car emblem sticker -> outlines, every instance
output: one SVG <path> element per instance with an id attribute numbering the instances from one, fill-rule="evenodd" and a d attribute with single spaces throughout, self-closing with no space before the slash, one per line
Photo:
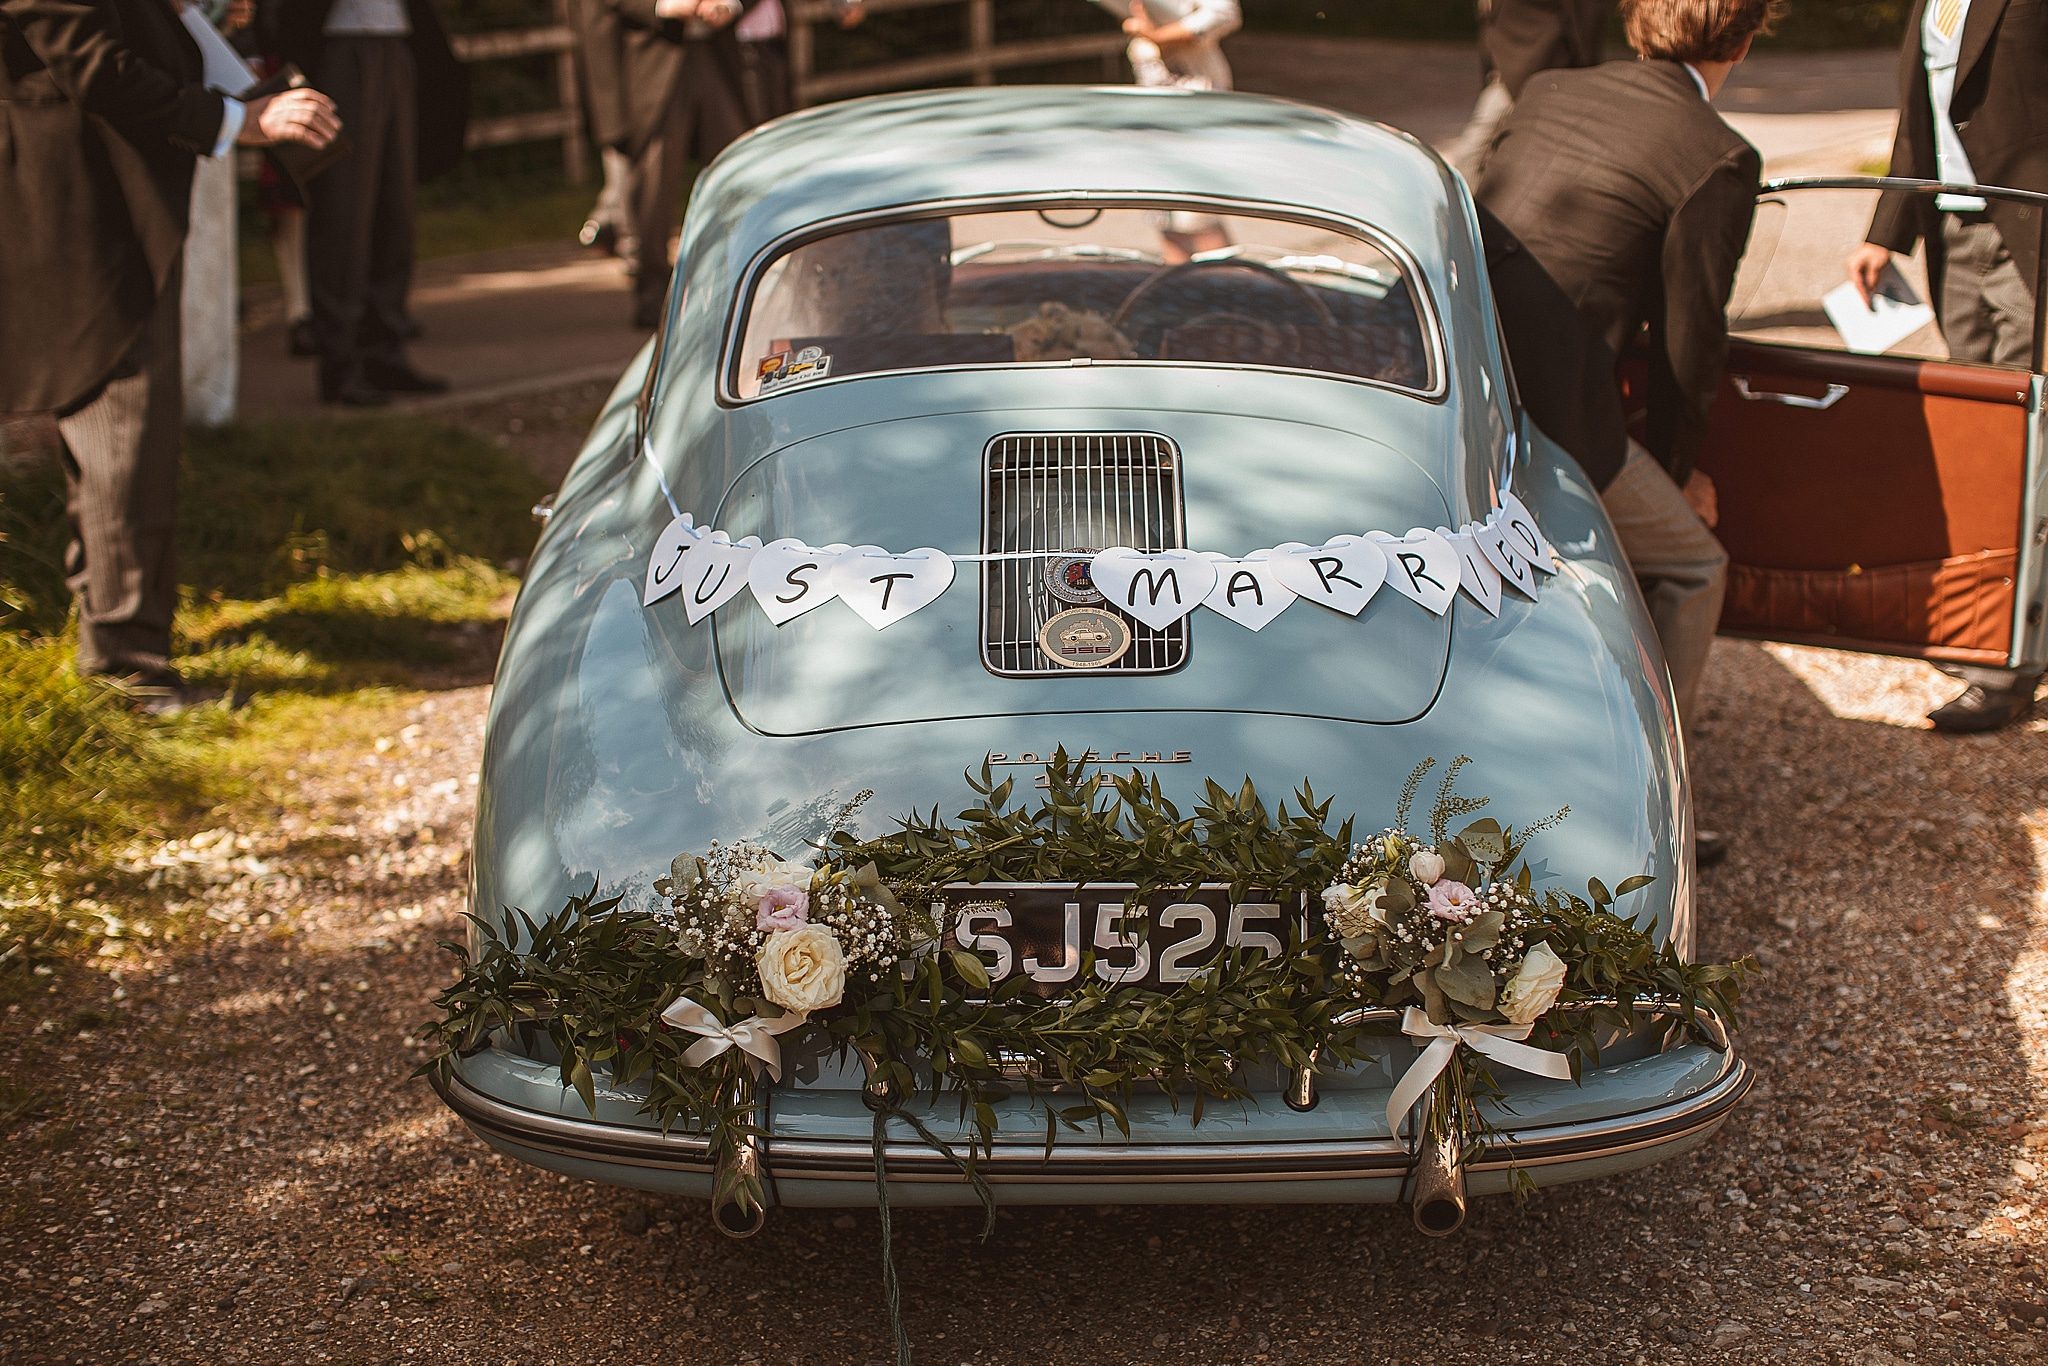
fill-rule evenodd
<path id="1" fill-rule="evenodd" d="M 1099 668 L 1114 662 L 1127 652 L 1134 639 L 1129 623 L 1111 611 L 1096 607 L 1075 607 L 1058 613 L 1047 620 L 1039 633 L 1039 643 L 1046 655 L 1062 666 L 1075 669 Z"/>
<path id="2" fill-rule="evenodd" d="M 1090 571 L 1090 563 L 1096 551 L 1092 549 L 1078 549 L 1049 560 L 1044 572 L 1045 587 L 1054 598 L 1071 606 L 1094 606 L 1106 601 L 1094 584 Z"/>
<path id="3" fill-rule="evenodd" d="M 761 392 L 795 381 L 823 378 L 829 374 L 832 358 L 816 346 L 806 346 L 793 355 L 785 349 L 762 358 L 756 370 Z"/>

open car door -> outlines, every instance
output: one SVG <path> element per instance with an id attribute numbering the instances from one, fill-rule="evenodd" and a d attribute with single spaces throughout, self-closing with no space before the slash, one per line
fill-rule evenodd
<path id="1" fill-rule="evenodd" d="M 1895 330 L 1914 327 L 1882 351 L 1853 351 L 1832 322 L 1823 298 L 1846 281 L 1843 262 L 1862 238 L 1880 190 L 1930 196 L 1959 191 L 1927 182 L 1858 177 L 1771 182 L 1764 189 L 1748 254 L 1731 303 L 1729 357 L 1700 468 L 1715 485 L 1719 536 L 1732 560 L 1721 629 L 1726 633 L 1962 664 L 2038 668 L 2048 651 L 2042 615 L 2048 556 L 2048 461 L 2044 461 L 2042 280 L 2028 281 L 2034 314 L 2024 364 L 2000 366 L 1951 354 L 1928 311 L 1897 313 Z M 2048 196 L 1986 189 L 1975 193 L 2021 205 L 2036 233 L 2048 215 Z M 1924 244 L 1912 259 L 1894 258 L 1906 288 L 1919 301 L 1929 301 Z M 1866 349 L 1888 339 L 1862 337 Z"/>

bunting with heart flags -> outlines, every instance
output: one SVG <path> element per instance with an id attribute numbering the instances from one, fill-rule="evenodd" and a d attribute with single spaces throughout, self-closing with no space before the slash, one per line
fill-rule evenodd
<path id="1" fill-rule="evenodd" d="M 897 553 L 874 544 L 813 543 L 790 536 L 767 542 L 697 525 L 689 512 L 679 512 L 662 530 L 648 559 L 643 588 L 645 606 L 679 594 L 689 623 L 695 625 L 745 593 L 778 627 L 836 599 L 875 630 L 883 630 L 937 601 L 956 582 L 958 564 L 1027 559 L 1086 563 L 1085 583 L 1067 583 L 1062 602 L 1078 591 L 1154 629 L 1162 629 L 1202 608 L 1259 632 L 1300 600 L 1355 618 L 1375 604 L 1402 601 L 1438 617 L 1450 613 L 1460 592 L 1489 616 L 1501 615 L 1507 586 L 1533 601 L 1544 576 L 1558 573 L 1556 551 L 1525 504 L 1509 490 L 1489 516 L 1455 529 L 1442 527 L 1336 535 L 1316 545 L 1288 541 L 1241 555 L 1184 548 L 1145 550 L 1124 546 L 958 555 L 927 546 Z"/>

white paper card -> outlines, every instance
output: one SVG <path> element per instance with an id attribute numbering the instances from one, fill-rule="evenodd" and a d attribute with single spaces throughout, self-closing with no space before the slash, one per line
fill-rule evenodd
<path id="1" fill-rule="evenodd" d="M 782 538 L 764 545 L 754 556 L 748 567 L 747 584 L 760 607 L 778 627 L 837 596 L 829 572 L 846 546 L 837 550 L 814 548 L 795 538 Z"/>
<path id="2" fill-rule="evenodd" d="M 1386 584 L 1439 617 L 1449 611 L 1460 582 L 1459 554 L 1442 535 L 1424 528 L 1415 528 L 1399 538 L 1383 532 L 1367 533 L 1380 544 L 1388 559 Z"/>
<path id="3" fill-rule="evenodd" d="M 1217 581 L 1203 601 L 1206 607 L 1252 631 L 1258 631 L 1275 619 L 1296 600 L 1297 595 L 1279 580 L 1270 559 L 1271 550 L 1258 550 L 1242 558 L 1230 558 L 1218 552 L 1204 552 L 1217 570 Z"/>
<path id="4" fill-rule="evenodd" d="M 1346 535 L 1332 538 L 1322 546 L 1311 547 L 1290 543 L 1274 548 L 1270 555 L 1280 582 L 1304 598 L 1353 617 L 1360 613 L 1387 578 L 1387 557 L 1376 542 L 1362 536 Z"/>
<path id="5" fill-rule="evenodd" d="M 702 533 L 694 526 L 691 514 L 681 513 L 671 520 L 660 534 L 650 555 L 643 591 L 643 605 L 651 605 L 678 590 L 682 585 L 681 565 L 688 551 Z"/>
<path id="6" fill-rule="evenodd" d="M 759 538 L 750 536 L 735 544 L 723 530 L 715 530 L 705 534 L 692 549 L 685 569 L 684 603 L 687 620 L 693 625 L 716 610 L 747 587 L 750 564 L 761 545 Z"/>
<path id="7" fill-rule="evenodd" d="M 841 599 L 875 630 L 882 630 L 937 600 L 953 582 L 956 567 L 949 555 L 927 546 L 896 555 L 868 547 L 857 547 L 840 555 L 830 569 L 831 581 Z"/>
<path id="8" fill-rule="evenodd" d="M 1538 570 L 1548 575 L 1556 574 L 1555 552 L 1532 515 L 1519 498 L 1510 490 L 1501 493 L 1501 509 L 1496 523 L 1506 537 L 1510 538 Z"/>
<path id="9" fill-rule="evenodd" d="M 1869 354 L 1884 353 L 1934 320 L 1933 310 L 1921 301 L 1894 265 L 1888 268 L 1867 306 L 1853 283 L 1846 281 L 1823 296 L 1822 302 L 1825 313 L 1850 351 Z"/>
<path id="10" fill-rule="evenodd" d="M 187 4 L 179 12 L 179 17 L 199 50 L 203 62 L 202 82 L 207 88 L 231 97 L 238 97 L 258 82 L 254 72 L 196 5 Z"/>
<path id="11" fill-rule="evenodd" d="M 1503 578 L 1532 600 L 1536 597 L 1537 583 L 1534 567 L 1516 545 L 1508 541 L 1495 523 L 1496 513 L 1485 522 L 1472 524 L 1468 529 L 1485 557 L 1501 574 Z"/>
<path id="12" fill-rule="evenodd" d="M 1155 629 L 1162 629 L 1191 612 L 1207 598 L 1217 579 L 1216 565 L 1194 550 L 1139 551 L 1126 547 L 1112 547 L 1094 555 L 1089 573 L 1095 586 L 1111 604 Z"/>
<path id="13" fill-rule="evenodd" d="M 1502 599 L 1502 577 L 1480 549 L 1469 531 L 1451 532 L 1439 530 L 1460 558 L 1460 588 L 1489 615 L 1498 617 Z"/>

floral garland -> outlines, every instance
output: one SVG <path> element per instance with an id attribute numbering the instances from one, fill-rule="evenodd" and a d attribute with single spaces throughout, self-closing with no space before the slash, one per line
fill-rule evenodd
<path id="1" fill-rule="evenodd" d="M 1128 1133 L 1125 1106 L 1139 1088 L 1190 1096 L 1193 1124 L 1212 1102 L 1250 1097 L 1230 1059 L 1265 1058 L 1289 1068 L 1365 1062 L 1392 1031 L 1428 1045 L 1388 1104 L 1393 1131 L 1424 1097 L 1423 1134 L 1483 1149 L 1491 1134 L 1476 1101 L 1501 1096 L 1493 1067 L 1570 1077 L 1614 1030 L 1685 1028 L 1705 1008 L 1731 1025 L 1748 962 L 1693 965 L 1610 907 L 1651 879 L 1589 883 L 1586 897 L 1532 885 L 1522 847 L 1566 811 L 1516 831 L 1489 818 L 1447 828 L 1487 804 L 1453 791 L 1464 757 L 1446 766 L 1424 839 L 1405 829 L 1429 760 L 1409 775 L 1394 826 L 1360 842 L 1307 787 L 1270 809 L 1248 781 L 1234 793 L 1212 781 L 1189 813 L 1136 773 L 1105 785 L 1064 751 L 1048 762 L 1045 797 L 1033 807 L 1012 805 L 1013 781 L 968 775 L 979 802 L 950 822 L 915 814 L 878 840 L 831 835 L 814 863 L 793 863 L 756 844 L 734 843 L 679 857 L 653 888 L 667 904 L 649 911 L 581 896 L 541 922 L 516 911 L 506 931 L 478 918 L 475 950 L 453 945 L 463 972 L 438 998 L 428 1069 L 445 1069 L 501 1032 L 551 1046 L 565 1079 L 594 1111 L 594 1073 L 646 1089 L 645 1109 L 661 1124 L 705 1132 L 715 1160 L 759 1135 L 751 1099 L 757 1072 L 780 1078 L 781 1040 L 803 1031 L 864 1061 L 878 1128 L 912 1095 L 955 1096 L 976 1137 L 964 1155 L 915 1126 L 981 1187 L 972 1165 L 997 1137 L 997 1101 L 1024 1093 L 1042 1114 L 1048 1146 L 1062 1126 L 1111 1124 Z M 1231 896 L 1321 907 L 1320 922 L 1289 925 L 1277 955 L 1228 948 L 1170 990 L 1111 984 L 1084 967 L 1060 1000 L 1036 995 L 1021 974 L 992 982 L 988 963 L 953 938 L 979 883 L 1125 884 L 1130 908 L 1205 885 L 1227 884 Z M 715 1200 L 758 1210 L 765 1200 L 758 1171 L 721 1159 Z M 1405 1008 L 1398 1030 L 1358 1007 Z"/>

